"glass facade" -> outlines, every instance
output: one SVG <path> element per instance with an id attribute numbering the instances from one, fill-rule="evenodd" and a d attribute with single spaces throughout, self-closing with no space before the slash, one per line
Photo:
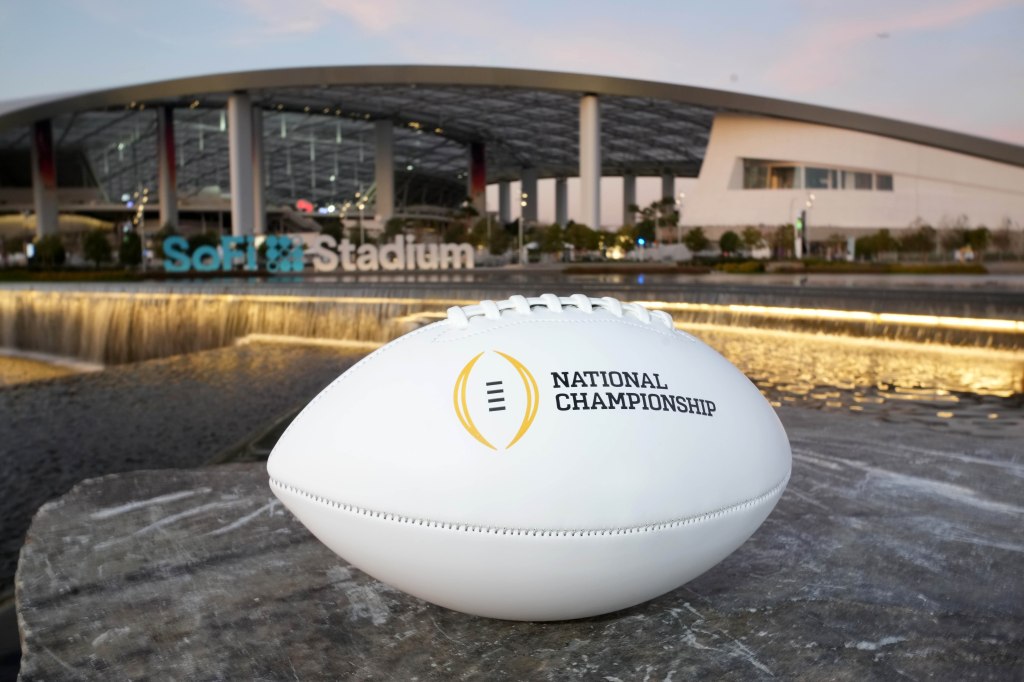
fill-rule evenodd
<path id="1" fill-rule="evenodd" d="M 889 174 L 809 166 L 801 166 L 789 163 L 744 159 L 744 189 L 794 189 L 805 188 L 809 190 L 858 190 L 893 191 L 893 176 Z"/>

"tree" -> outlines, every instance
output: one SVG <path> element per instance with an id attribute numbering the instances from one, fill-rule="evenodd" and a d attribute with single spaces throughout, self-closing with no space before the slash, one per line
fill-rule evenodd
<path id="1" fill-rule="evenodd" d="M 966 230 L 962 228 L 956 227 L 947 230 L 941 235 L 940 242 L 944 251 L 949 252 L 958 250 L 967 244 Z"/>
<path id="2" fill-rule="evenodd" d="M 636 246 L 637 232 L 635 226 L 627 225 L 623 225 L 616 233 L 615 238 L 617 246 L 627 253 L 631 252 Z"/>
<path id="3" fill-rule="evenodd" d="M 163 226 L 155 233 L 151 235 L 151 237 L 154 247 L 155 252 L 159 253 L 163 253 L 163 244 L 166 239 L 172 236 L 177 236 L 178 232 L 172 224 L 168 223 Z"/>
<path id="4" fill-rule="evenodd" d="M 1013 247 L 1013 236 L 1011 230 L 1012 221 L 1008 218 L 1004 218 L 1001 222 L 999 228 L 992 233 L 991 240 L 993 246 L 1000 252 L 1005 254 L 1010 252 Z"/>
<path id="5" fill-rule="evenodd" d="M 731 230 L 726 232 L 719 238 L 719 246 L 723 254 L 726 255 L 734 253 L 739 250 L 742 243 L 740 236 Z"/>
<path id="6" fill-rule="evenodd" d="M 373 243 L 373 240 L 368 234 L 365 240 L 363 239 L 364 231 L 357 227 L 350 227 L 348 231 L 348 241 L 357 247 L 360 246 L 364 243 Z"/>
<path id="7" fill-rule="evenodd" d="M 112 250 L 105 230 L 92 230 L 85 235 L 83 246 L 84 254 L 87 260 L 92 261 L 97 269 L 101 263 L 110 261 L 112 256 Z"/>
<path id="8" fill-rule="evenodd" d="M 507 252 L 511 243 L 511 236 L 504 226 L 499 223 L 492 228 L 490 238 L 490 242 L 488 246 L 489 252 L 493 255 L 500 255 Z"/>
<path id="9" fill-rule="evenodd" d="M 747 250 L 752 251 L 758 248 L 765 242 L 761 232 L 758 228 L 751 226 L 747 226 L 743 231 L 741 235 L 741 239 Z"/>
<path id="10" fill-rule="evenodd" d="M 338 222 L 331 221 L 321 226 L 321 233 L 331 236 L 336 242 L 341 242 L 343 238 L 343 230 L 344 228 L 343 223 L 340 219 Z"/>
<path id="11" fill-rule="evenodd" d="M 396 236 L 404 233 L 405 227 L 405 222 L 402 218 L 392 217 L 385 224 L 383 235 L 385 241 L 388 242 L 393 241 Z"/>
<path id="12" fill-rule="evenodd" d="M 560 225 L 556 223 L 541 230 L 538 241 L 541 252 L 546 253 L 561 253 L 564 249 L 563 231 Z"/>
<path id="13" fill-rule="evenodd" d="M 66 257 L 66 251 L 61 239 L 58 235 L 50 235 L 39 238 L 36 242 L 36 248 L 33 260 L 38 262 L 44 267 L 58 267 L 64 264 Z"/>
<path id="14" fill-rule="evenodd" d="M 967 234 L 969 227 L 968 217 L 964 214 L 960 214 L 955 219 L 951 221 L 945 216 L 939 225 L 942 227 L 940 241 L 943 250 L 947 252 L 955 251 L 967 245 Z"/>
<path id="15" fill-rule="evenodd" d="M 127 232 L 123 237 L 119 247 L 119 260 L 122 265 L 127 267 L 139 265 L 142 261 L 142 244 L 140 236 L 134 232 Z M 190 252 L 194 251 L 192 236 L 189 241 Z"/>
<path id="16" fill-rule="evenodd" d="M 855 243 L 856 253 L 863 256 L 868 260 L 872 260 L 881 253 L 897 251 L 899 244 L 887 229 L 882 229 L 874 233 L 858 238 Z"/>
<path id="17" fill-rule="evenodd" d="M 775 231 L 771 233 L 768 240 L 774 256 L 777 258 L 787 258 L 793 255 L 794 243 L 794 226 L 791 224 L 785 224 L 778 227 Z"/>
<path id="18" fill-rule="evenodd" d="M 905 234 L 900 238 L 898 246 L 900 252 L 915 253 L 931 253 L 935 249 L 937 234 L 934 228 L 927 224 L 920 221 L 916 221 L 912 225 L 917 225 L 916 229 L 910 232 Z"/>
<path id="19" fill-rule="evenodd" d="M 570 222 L 567 226 L 564 232 L 564 237 L 565 241 L 573 245 L 576 249 L 589 251 L 600 248 L 600 236 L 597 232 L 586 225 L 574 222 Z"/>
<path id="20" fill-rule="evenodd" d="M 980 254 L 984 252 L 987 248 L 990 240 L 991 234 L 988 228 L 980 225 L 977 229 L 969 230 L 965 234 L 965 239 L 968 246 L 976 253 Z"/>
<path id="21" fill-rule="evenodd" d="M 640 219 L 636 224 L 637 231 L 636 237 L 645 239 L 647 243 L 657 241 L 657 227 L 669 227 L 678 225 L 679 216 L 674 199 L 669 196 L 651 203 L 648 207 L 641 209 L 634 205 L 629 208 L 636 208 L 640 215 Z"/>
<path id="22" fill-rule="evenodd" d="M 449 243 L 463 243 L 468 241 L 469 236 L 466 224 L 463 220 L 452 220 L 445 228 L 442 237 L 442 241 Z"/>
<path id="23" fill-rule="evenodd" d="M 191 235 L 187 238 L 188 244 L 188 250 L 189 254 L 193 254 L 200 246 L 210 246 L 216 249 L 220 244 L 220 238 L 216 233 L 210 232 L 205 232 Z"/>
<path id="24" fill-rule="evenodd" d="M 710 246 L 710 241 L 706 236 L 701 227 L 694 227 L 687 232 L 683 238 L 683 242 L 691 252 L 695 254 L 705 250 Z"/>

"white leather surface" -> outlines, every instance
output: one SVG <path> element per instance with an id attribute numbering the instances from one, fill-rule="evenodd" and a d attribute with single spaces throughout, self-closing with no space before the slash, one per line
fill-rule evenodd
<path id="1" fill-rule="evenodd" d="M 523 582 L 533 590 L 546 574 L 554 592 L 572 593 L 618 580 L 624 596 L 641 590 L 649 599 L 701 573 L 741 544 L 768 513 L 775 500 L 712 521 L 649 533 L 601 536 L 562 545 L 562 536 L 518 536 L 507 552 L 499 551 L 509 536 L 484 533 L 452 540 L 451 532 L 404 522 L 386 531 L 371 517 L 348 518 L 334 507 L 297 501 L 307 495 L 356 508 L 434 523 L 534 531 L 609 530 L 667 523 L 746 503 L 777 489 L 788 478 L 791 458 L 788 440 L 773 410 L 750 381 L 710 347 L 640 311 L 600 301 L 570 305 L 547 298 L 547 305 L 499 310 L 492 304 L 464 312 L 395 340 L 357 364 L 315 398 L 282 436 L 267 465 L 272 480 L 303 493 L 295 497 L 276 491 L 292 511 L 332 549 L 380 579 L 441 604 L 442 587 L 457 565 L 483 562 L 493 575 Z M 715 403 L 713 416 L 652 409 L 568 409 L 571 394 L 605 394 L 609 392 L 686 397 Z M 574 373 L 590 371 L 583 380 L 600 384 L 633 372 L 657 381 L 657 387 L 556 387 L 552 372 L 571 380 Z M 422 589 L 394 564 L 416 565 L 436 580 Z M 608 595 L 600 601 L 621 609 L 632 597 Z M 503 410 L 491 412 L 488 391 L 498 388 Z M 532 408 L 536 410 L 531 424 L 510 448 Z M 481 595 L 501 584 L 487 578 L 481 586 Z M 592 587 L 579 582 L 581 573 L 595 576 Z M 461 595 L 471 591 L 466 581 L 454 588 Z M 508 608 L 520 600 L 514 589 Z M 659 407 L 669 398 L 651 398 Z"/>
<path id="2" fill-rule="evenodd" d="M 424 526 L 412 522 L 347 511 L 272 484 L 275 493 L 327 547 L 379 580 L 427 601 L 470 614 L 504 619 L 539 621 L 581 618 L 619 610 L 659 596 L 695 578 L 730 554 L 756 530 L 772 510 L 783 488 L 754 503 L 724 513 L 658 529 L 602 535 L 564 535 L 546 536 Z"/>

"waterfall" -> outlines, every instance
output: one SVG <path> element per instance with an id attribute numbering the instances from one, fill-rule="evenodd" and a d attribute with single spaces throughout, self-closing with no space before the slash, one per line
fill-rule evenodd
<path id="1" fill-rule="evenodd" d="M 425 322 L 440 318 L 450 305 L 466 305 L 485 298 L 502 298 L 505 294 L 474 285 L 449 283 L 445 288 L 357 286 L 342 290 L 299 287 L 247 288 L 243 285 L 176 286 L 121 288 L 24 287 L 0 289 L 0 347 L 45 353 L 105 364 L 133 362 L 225 346 L 253 334 L 384 343 Z M 651 307 L 670 311 L 680 328 L 697 325 L 744 327 L 988 348 L 1024 349 L 1024 322 L 787 308 L 663 300 L 646 302 Z"/>

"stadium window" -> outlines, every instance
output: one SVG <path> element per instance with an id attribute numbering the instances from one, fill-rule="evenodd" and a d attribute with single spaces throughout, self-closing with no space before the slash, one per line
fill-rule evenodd
<path id="1" fill-rule="evenodd" d="M 769 186 L 772 189 L 791 189 L 797 187 L 796 178 L 796 168 L 791 166 L 775 166 L 770 169 Z"/>
<path id="2" fill-rule="evenodd" d="M 805 169 L 806 189 L 828 189 L 833 186 L 831 178 L 836 172 L 832 170 L 823 168 L 808 167 Z"/>
<path id="3" fill-rule="evenodd" d="M 854 174 L 854 187 L 858 190 L 871 190 L 873 186 L 873 177 L 871 173 L 855 172 Z"/>
<path id="4" fill-rule="evenodd" d="M 768 167 L 761 162 L 745 159 L 744 162 L 744 189 L 764 189 L 768 187 Z"/>
<path id="5" fill-rule="evenodd" d="M 889 174 L 877 174 L 875 177 L 875 189 L 881 191 L 893 191 L 893 176 Z"/>

